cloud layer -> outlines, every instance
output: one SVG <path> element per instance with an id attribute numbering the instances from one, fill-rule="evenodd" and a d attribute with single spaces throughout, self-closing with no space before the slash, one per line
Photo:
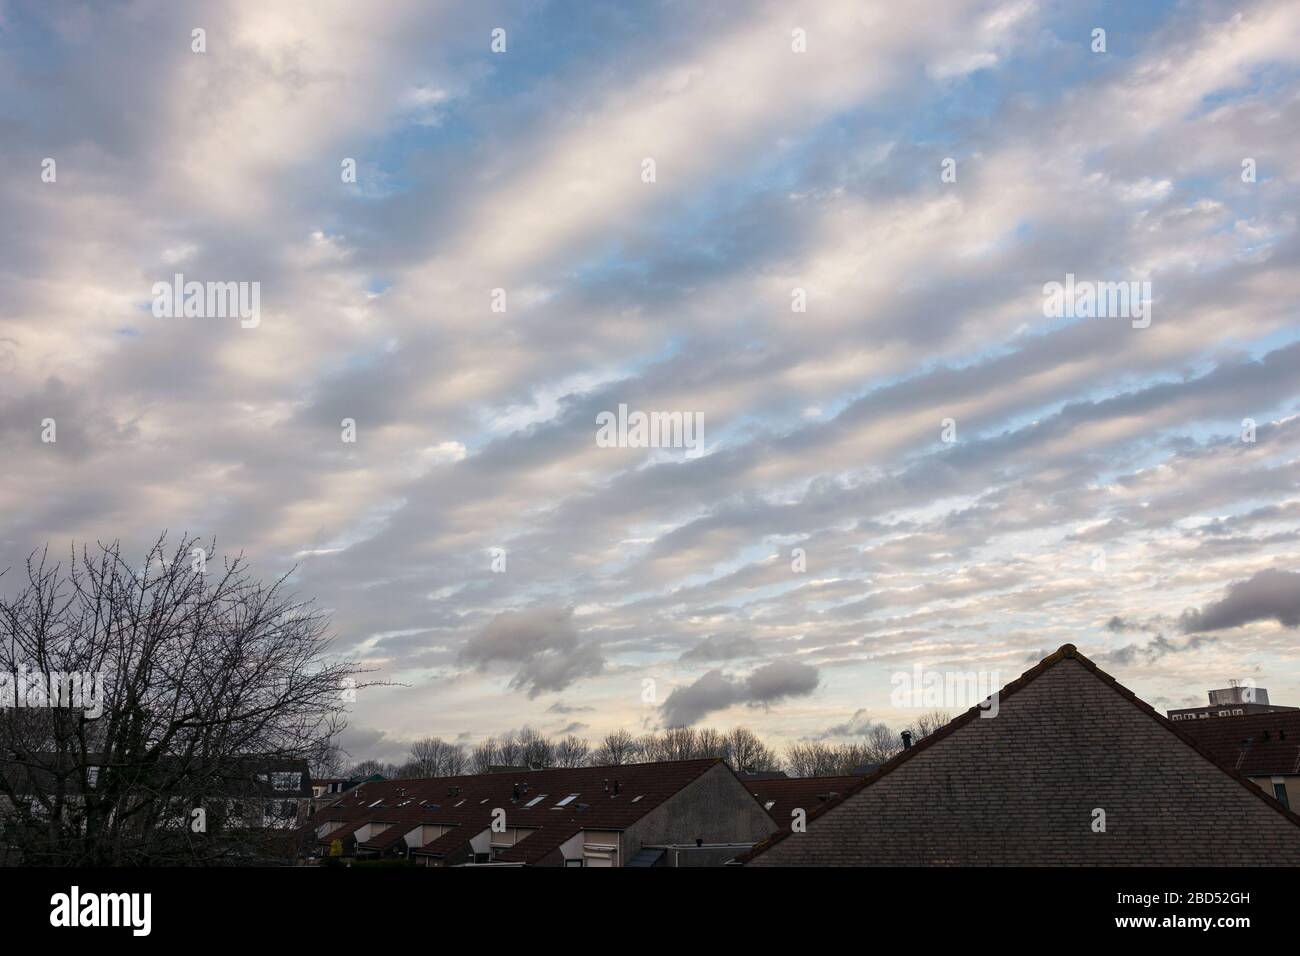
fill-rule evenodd
<path id="1" fill-rule="evenodd" d="M 1270 569 L 1266 569 L 1257 573 L 1247 580 L 1235 583 L 1230 586 L 1225 597 L 1199 610 L 1185 613 L 1182 620 L 1183 629 L 1190 633 L 1217 631 L 1241 626 L 1254 622 L 1272 620 L 1288 628 L 1300 627 L 1300 574 Z"/>
<path id="2" fill-rule="evenodd" d="M 362 657 L 393 682 L 359 695 L 352 739 L 379 750 L 420 735 L 475 739 L 523 724 L 558 732 L 579 708 L 590 733 L 704 720 L 750 724 L 776 741 L 814 736 L 864 710 L 889 722 L 889 674 L 915 665 L 1017 673 L 1033 655 L 1068 641 L 1113 659 L 1120 678 L 1150 699 L 1182 700 L 1235 676 L 1254 676 L 1278 701 L 1300 703 L 1292 580 L 1300 565 L 1300 234 L 1300 7 L 1284 0 L 1080 4 L 1039 0 L 934 0 L 918 18 L 855 1 L 613 4 L 140 1 L 103 7 L 0 3 L 0 569 L 47 543 L 119 538 L 137 548 L 164 528 L 215 537 L 269 576 L 284 572 L 332 613 L 340 652 Z M 179 272 L 198 281 L 261 282 L 262 323 L 153 317 L 149 289 Z M 1043 286 L 1066 279 L 1151 282 L 1153 322 L 1043 315 Z M 703 449 L 598 447 L 596 417 L 619 407 L 703 416 Z M 1159 645 L 1182 624 L 1218 639 Z M 1097 24 L 1107 27 L 1107 53 L 1090 49 Z M 493 28 L 507 29 L 506 52 L 489 49 Z M 206 29 L 206 53 L 191 52 L 194 28 Z"/>

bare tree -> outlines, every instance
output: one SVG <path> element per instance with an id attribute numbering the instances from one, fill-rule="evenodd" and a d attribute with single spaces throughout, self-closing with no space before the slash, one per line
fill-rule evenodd
<path id="1" fill-rule="evenodd" d="M 522 764 L 523 750 L 518 734 L 513 729 L 500 737 L 497 742 L 496 749 L 497 764 L 508 766 L 518 766 Z"/>
<path id="2" fill-rule="evenodd" d="M 727 741 L 724 735 L 715 729 L 711 728 L 701 728 L 696 731 L 695 739 L 694 756 L 699 757 L 726 757 L 728 752 Z"/>
<path id="3" fill-rule="evenodd" d="M 541 733 L 526 725 L 519 733 L 519 738 L 521 750 L 520 759 L 521 765 L 531 767 L 549 767 L 555 764 L 555 751 L 553 743 Z"/>
<path id="4" fill-rule="evenodd" d="M 639 746 L 632 734 L 622 728 L 606 735 L 592 755 L 592 766 L 619 765 L 635 762 L 640 754 Z"/>
<path id="5" fill-rule="evenodd" d="M 460 775 L 465 770 L 467 759 L 463 746 L 456 743 L 450 743 L 438 737 L 420 739 L 411 744 L 407 761 L 400 769 L 399 776 L 409 778 L 430 778 Z"/>
<path id="6" fill-rule="evenodd" d="M 481 774 L 489 772 L 490 767 L 503 761 L 498 760 L 499 750 L 495 737 L 489 737 L 472 748 L 469 758 L 469 772 L 476 774 Z"/>
<path id="7" fill-rule="evenodd" d="M 786 770 L 796 777 L 808 777 L 834 775 L 842 772 L 844 754 L 842 749 L 820 742 L 806 742 L 789 745 L 786 752 Z"/>
<path id="8" fill-rule="evenodd" d="M 555 765 L 564 768 L 573 768 L 586 766 L 591 753 L 591 748 L 588 741 L 569 734 L 555 746 Z"/>
<path id="9" fill-rule="evenodd" d="M 774 771 L 780 769 L 780 758 L 756 734 L 747 728 L 737 727 L 727 733 L 724 739 L 724 756 L 733 770 L 756 772 Z"/>
<path id="10" fill-rule="evenodd" d="M 188 536 L 169 551 L 163 535 L 150 549 L 142 566 L 122 557 L 118 543 L 74 550 L 66 569 L 43 553 L 28 557 L 25 580 L 14 595 L 0 598 L 0 673 L 34 672 L 53 686 L 56 675 L 81 675 L 99 690 L 97 704 L 77 706 L 19 706 L 0 712 L 0 791 L 5 840 L 29 864 L 84 866 L 246 862 L 293 853 L 283 836 L 247 826 L 277 786 L 268 782 L 275 770 L 321 762 L 344 723 L 345 704 L 361 670 L 353 663 L 328 659 L 327 620 L 309 604 L 288 596 L 284 577 L 266 586 L 248 576 L 242 557 L 217 561 Z"/>
<path id="11" fill-rule="evenodd" d="M 685 760 L 697 757 L 699 740 L 697 731 L 691 727 L 669 728 L 659 734 L 648 734 L 642 738 L 641 747 L 644 758 L 647 762 Z"/>
<path id="12" fill-rule="evenodd" d="M 941 710 L 933 710 L 920 715 L 913 724 L 912 728 L 918 740 L 928 737 L 951 721 L 951 715 Z"/>
<path id="13" fill-rule="evenodd" d="M 400 775 L 400 769 L 394 764 L 377 760 L 367 759 L 354 764 L 347 772 L 348 779 L 364 779 L 377 775 L 386 779 L 397 779 Z"/>
<path id="14" fill-rule="evenodd" d="M 902 749 L 900 736 L 884 724 L 874 724 L 866 736 L 866 757 L 868 762 L 880 764 L 889 760 Z"/>
<path id="15" fill-rule="evenodd" d="M 344 774 L 346 766 L 345 755 L 339 746 L 331 742 L 311 766 L 312 779 L 337 778 Z"/>

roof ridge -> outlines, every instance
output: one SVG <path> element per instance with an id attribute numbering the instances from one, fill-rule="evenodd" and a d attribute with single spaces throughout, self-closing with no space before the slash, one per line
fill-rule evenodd
<path id="1" fill-rule="evenodd" d="M 999 702 L 1009 698 L 1063 660 L 1074 660 L 1120 695 L 1149 715 L 1215 767 L 1233 778 L 1292 822 L 1300 827 L 1300 816 L 1284 807 L 1237 771 L 1219 762 L 1186 733 L 1106 672 L 1071 643 L 1066 643 L 1002 688 L 997 694 Z M 810 821 L 830 811 L 861 791 L 974 720 L 982 709 L 981 704 L 976 704 L 912 746 L 903 750 L 839 795 L 808 812 L 805 820 Z M 784 829 L 755 845 L 749 851 L 736 857 L 736 863 L 746 863 L 792 834 L 791 829 Z"/>

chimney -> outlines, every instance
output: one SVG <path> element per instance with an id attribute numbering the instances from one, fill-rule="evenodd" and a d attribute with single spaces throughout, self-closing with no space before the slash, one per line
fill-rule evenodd
<path id="1" fill-rule="evenodd" d="M 904 750 L 911 748 L 913 743 L 913 733 L 909 730 L 904 730 L 901 735 L 903 747 Z"/>
<path id="2" fill-rule="evenodd" d="M 697 848 L 702 847 L 703 845 L 703 839 L 701 838 L 696 838 L 696 844 Z"/>
<path id="3" fill-rule="evenodd" d="M 615 778 L 613 785 L 613 792 L 616 796 L 620 791 L 620 785 L 619 781 Z"/>

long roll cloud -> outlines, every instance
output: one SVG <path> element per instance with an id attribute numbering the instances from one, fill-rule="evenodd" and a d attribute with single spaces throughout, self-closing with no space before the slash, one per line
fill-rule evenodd
<path id="1" fill-rule="evenodd" d="M 1289 628 L 1300 626 L 1300 574 L 1272 569 L 1257 572 L 1249 579 L 1230 585 L 1224 598 L 1199 610 L 1185 612 L 1181 620 L 1182 629 L 1187 633 L 1214 631 L 1237 627 L 1256 621 L 1273 620 Z"/>

